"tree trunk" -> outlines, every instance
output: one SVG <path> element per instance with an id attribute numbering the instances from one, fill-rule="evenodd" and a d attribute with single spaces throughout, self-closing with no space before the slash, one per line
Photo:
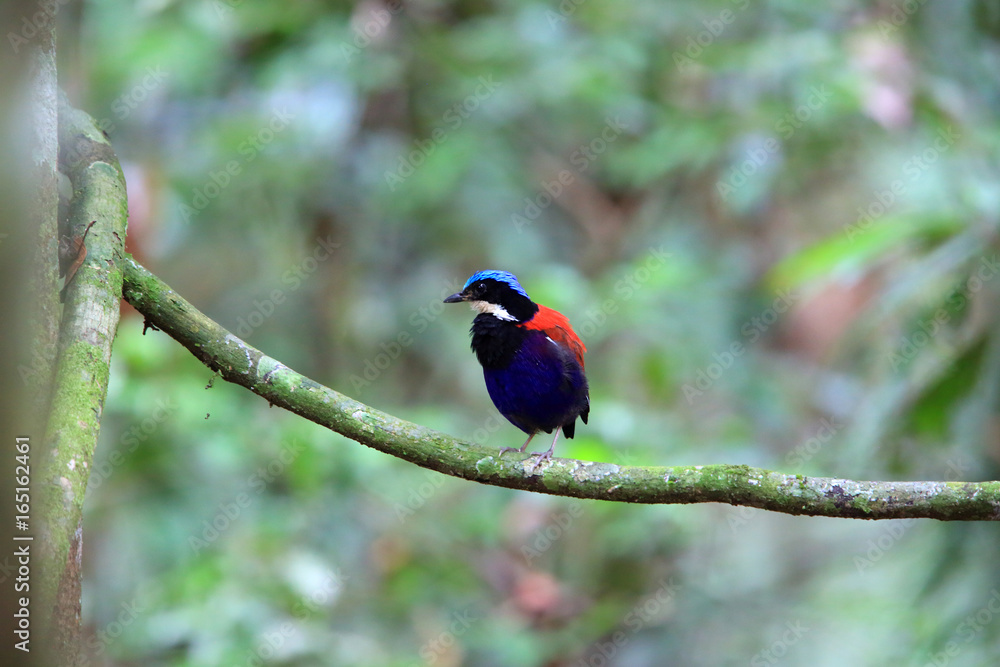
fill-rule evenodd
<path id="1" fill-rule="evenodd" d="M 63 239 L 59 246 L 70 249 L 62 257 L 68 283 L 59 335 L 58 354 L 36 493 L 42 522 L 39 548 L 43 576 L 39 584 L 40 608 L 49 633 L 48 640 L 60 665 L 76 665 L 80 646 L 80 599 L 83 502 L 98 437 L 108 381 L 112 346 L 119 319 L 122 284 L 122 265 L 128 211 L 124 178 L 111 146 L 90 115 L 73 109 L 61 95 L 59 103 L 60 161 L 74 188 L 67 221 L 68 240 Z"/>
<path id="2" fill-rule="evenodd" d="M 15 56 L 0 67 L 7 98 L 1 105 L 4 135 L 24 139 L 23 145 L 13 147 L 17 169 L 3 168 L 3 199 L 13 217 L 0 236 L 1 270 L 11 278 L 3 292 L 10 326 L 12 360 L 5 365 L 7 383 L 4 422 L 5 460 L 0 468 L 7 502 L 0 504 L 6 545 L 0 564 L 15 577 L 10 584 L 15 596 L 4 607 L 3 664 L 25 664 L 30 657 L 35 664 L 72 667 L 81 663 L 80 606 L 83 501 L 97 441 L 109 374 L 111 348 L 119 318 L 127 208 L 123 174 L 107 139 L 89 116 L 71 107 L 57 89 L 55 17 L 60 3 L 22 4 L 17 9 L 3 8 L 4 25 L 13 27 L 4 40 Z M 73 195 L 61 220 L 59 202 L 60 169 L 69 177 Z M 68 272 L 63 304 L 61 300 L 60 266 Z M 18 486 L 21 500 L 11 504 Z"/>

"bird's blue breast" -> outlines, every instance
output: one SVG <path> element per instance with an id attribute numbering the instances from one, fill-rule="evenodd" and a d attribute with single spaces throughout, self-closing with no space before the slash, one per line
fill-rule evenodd
<path id="1" fill-rule="evenodd" d="M 573 420 L 589 402 L 587 385 L 583 370 L 569 352 L 552 341 L 542 331 L 528 331 L 508 364 L 502 367 L 484 368 L 484 376 L 489 395 L 500 412 L 517 427 L 529 434 L 539 431 L 551 432 L 555 428 Z"/>

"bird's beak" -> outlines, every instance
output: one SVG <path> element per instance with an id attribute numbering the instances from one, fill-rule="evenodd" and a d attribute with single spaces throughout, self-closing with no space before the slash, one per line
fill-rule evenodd
<path id="1" fill-rule="evenodd" d="M 444 303 L 456 303 L 461 302 L 466 300 L 466 296 L 462 293 L 456 293 L 451 295 L 444 299 Z"/>

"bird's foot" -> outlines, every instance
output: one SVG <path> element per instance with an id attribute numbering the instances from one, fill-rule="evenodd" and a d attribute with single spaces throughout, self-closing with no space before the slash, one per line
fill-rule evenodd
<path id="1" fill-rule="evenodd" d="M 556 429 L 554 438 L 550 447 L 545 453 L 537 453 L 538 459 L 532 469 L 533 472 L 537 470 L 545 461 L 551 461 L 553 457 L 554 448 L 561 430 L 561 427 Z"/>
<path id="2" fill-rule="evenodd" d="M 553 458 L 553 452 L 551 449 L 543 453 L 536 453 L 532 455 L 539 457 L 532 469 L 533 472 L 538 470 L 541 465 L 546 461 L 551 462 Z"/>
<path id="3" fill-rule="evenodd" d="M 504 453 L 509 452 L 513 452 L 524 453 L 529 444 L 534 436 L 532 433 L 525 442 L 520 448 L 506 447 L 501 449 L 498 456 L 501 457 Z"/>

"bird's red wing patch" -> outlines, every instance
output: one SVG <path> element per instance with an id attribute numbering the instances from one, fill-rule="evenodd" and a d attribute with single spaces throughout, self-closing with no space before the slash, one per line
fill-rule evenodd
<path id="1" fill-rule="evenodd" d="M 543 332 L 554 341 L 564 346 L 572 352 L 583 369 L 584 361 L 583 355 L 586 351 L 586 347 L 574 332 L 567 318 L 558 311 L 539 305 L 539 310 L 534 317 L 523 325 L 525 328 L 538 330 Z"/>

